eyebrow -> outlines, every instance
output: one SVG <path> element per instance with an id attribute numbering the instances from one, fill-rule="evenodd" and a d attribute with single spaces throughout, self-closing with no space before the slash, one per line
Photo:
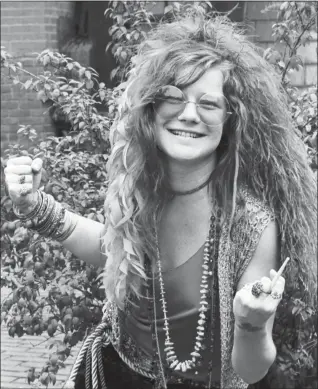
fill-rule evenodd
<path id="1" fill-rule="evenodd" d="M 223 103 L 224 101 L 225 96 L 220 94 L 221 95 L 213 95 L 209 93 L 203 93 L 200 98 L 200 99 L 205 95 L 207 95 L 213 97 L 215 102 L 219 103 Z"/>

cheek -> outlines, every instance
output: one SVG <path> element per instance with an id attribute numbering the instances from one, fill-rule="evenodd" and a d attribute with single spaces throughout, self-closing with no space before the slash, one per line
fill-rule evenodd
<path id="1" fill-rule="evenodd" d="M 223 134 L 223 125 L 218 126 L 220 127 L 214 127 L 209 129 L 210 134 L 210 138 L 211 138 L 216 141 L 217 139 L 218 143 L 221 139 Z"/>
<path id="2" fill-rule="evenodd" d="M 157 139 L 160 138 L 163 133 L 164 130 L 165 132 L 165 127 L 167 124 L 168 123 L 161 118 L 156 115 L 155 119 L 154 120 L 155 129 L 155 134 Z"/>

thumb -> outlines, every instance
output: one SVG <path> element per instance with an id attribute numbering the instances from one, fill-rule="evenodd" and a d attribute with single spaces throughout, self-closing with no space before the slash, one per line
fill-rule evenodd
<path id="1" fill-rule="evenodd" d="M 40 186 L 41 179 L 42 173 L 42 167 L 43 163 L 42 159 L 38 158 L 35 158 L 32 162 L 31 167 L 33 174 L 33 191 L 35 192 Z"/>

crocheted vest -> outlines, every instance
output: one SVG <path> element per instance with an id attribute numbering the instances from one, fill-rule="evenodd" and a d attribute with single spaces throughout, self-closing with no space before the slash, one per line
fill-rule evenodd
<path id="1" fill-rule="evenodd" d="M 221 344 L 221 389 L 246 389 L 249 385 L 241 379 L 235 372 L 232 366 L 231 359 L 231 354 L 233 346 L 234 330 L 234 317 L 232 309 L 234 296 L 240 279 L 252 258 L 262 233 L 271 220 L 274 220 L 274 214 L 267 206 L 252 196 L 245 188 L 240 190 L 243 199 L 245 204 L 237 206 L 235 221 L 231 233 L 232 239 L 228 240 L 229 228 L 229 219 L 224 223 L 222 228 L 219 245 L 218 273 L 219 289 L 220 326 Z M 111 337 L 113 345 L 122 359 L 137 371 L 141 371 L 148 372 L 148 376 L 151 377 L 152 367 L 151 361 L 148 356 L 143 353 L 133 339 L 126 333 L 120 333 L 120 315 L 115 308 L 112 313 L 113 333 Z"/>

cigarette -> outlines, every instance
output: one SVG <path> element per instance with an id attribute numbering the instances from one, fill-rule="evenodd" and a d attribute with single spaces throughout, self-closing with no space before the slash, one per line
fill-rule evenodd
<path id="1" fill-rule="evenodd" d="M 277 281 L 283 272 L 286 266 L 290 259 L 288 256 L 278 271 L 276 275 L 273 279 L 271 283 L 271 289 L 273 289 Z"/>

